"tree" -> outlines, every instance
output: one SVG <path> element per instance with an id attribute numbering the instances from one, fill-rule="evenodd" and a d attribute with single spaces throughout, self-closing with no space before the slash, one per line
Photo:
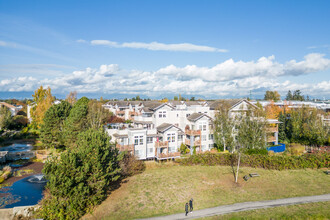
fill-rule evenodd
<path id="1" fill-rule="evenodd" d="M 44 89 L 41 85 L 35 92 L 33 96 L 34 105 L 31 110 L 32 124 L 33 127 L 39 129 L 40 129 L 41 125 L 43 122 L 44 114 L 53 103 L 55 99 L 52 95 L 51 93 L 51 89 L 49 87 L 46 89 Z"/>
<path id="2" fill-rule="evenodd" d="M 43 172 L 48 180 L 46 188 L 47 193 L 41 203 L 42 205 L 39 212 L 42 218 L 49 219 L 78 219 L 87 212 L 92 211 L 93 207 L 101 203 L 107 196 L 107 192 L 120 177 L 120 169 L 119 165 L 118 152 L 114 145 L 110 143 L 110 139 L 103 131 L 99 130 L 90 129 L 79 134 L 77 142 L 77 148 L 69 149 L 61 154 L 59 157 L 53 157 L 45 163 Z"/>
<path id="3" fill-rule="evenodd" d="M 266 147 L 266 120 L 262 115 L 258 115 L 258 111 L 254 111 L 253 112 L 251 108 L 245 115 L 238 115 L 235 120 L 236 122 L 237 131 L 236 135 L 237 145 L 238 160 L 237 165 L 237 169 L 235 177 L 235 182 L 237 182 L 240 163 L 241 154 L 244 150 L 249 149 L 262 149 Z"/>
<path id="4" fill-rule="evenodd" d="M 98 101 L 91 100 L 88 104 L 88 105 L 87 124 L 89 128 L 98 129 L 103 125 L 110 119 L 111 115 L 111 113 L 107 110 L 103 108 L 101 103 L 97 102 Z"/>
<path id="5" fill-rule="evenodd" d="M 69 115 L 66 119 L 64 123 L 64 134 L 66 138 L 65 138 L 64 142 L 67 147 L 72 146 L 74 145 L 77 139 L 78 134 L 83 131 L 87 129 L 87 121 L 88 107 L 89 99 L 85 97 L 82 97 L 75 103 L 71 110 Z"/>
<path id="6" fill-rule="evenodd" d="M 264 100 L 271 100 L 275 102 L 279 101 L 280 99 L 280 94 L 276 91 L 266 91 L 264 98 Z"/>
<path id="7" fill-rule="evenodd" d="M 286 100 L 293 100 L 293 96 L 292 95 L 291 90 L 289 90 L 286 97 Z"/>
<path id="8" fill-rule="evenodd" d="M 303 95 L 301 95 L 301 91 L 299 90 L 295 90 L 293 94 L 292 100 L 302 101 L 306 100 L 305 99 Z"/>
<path id="9" fill-rule="evenodd" d="M 5 106 L 2 106 L 1 104 L 0 109 L 0 129 L 5 129 L 9 128 L 12 122 L 12 118 L 10 110 Z"/>
<path id="10" fill-rule="evenodd" d="M 229 110 L 230 106 L 226 103 L 222 102 L 219 109 L 217 110 L 214 123 L 215 127 L 214 135 L 215 143 L 218 149 L 221 150 L 228 150 L 231 152 L 233 152 L 235 145 L 235 141 L 233 133 L 234 131 L 234 126 L 235 124 L 234 119 L 229 116 Z"/>
<path id="11" fill-rule="evenodd" d="M 164 103 L 168 103 L 168 99 L 167 98 L 163 98 L 160 102 Z"/>
<path id="12" fill-rule="evenodd" d="M 73 91 L 71 91 L 66 98 L 66 101 L 72 105 L 72 106 L 76 103 L 77 99 L 77 92 L 75 91 L 71 92 Z"/>
<path id="13" fill-rule="evenodd" d="M 40 139 L 46 148 L 59 148 L 64 146 L 64 138 L 68 138 L 63 136 L 63 126 L 65 119 L 69 116 L 71 108 L 71 106 L 67 101 L 63 101 L 59 104 L 51 106 L 48 110 L 47 110 L 43 119 L 43 124 L 41 125 L 40 134 Z"/>
<path id="14" fill-rule="evenodd" d="M 282 111 L 280 107 L 276 105 L 275 104 L 272 100 L 265 108 L 266 116 L 267 119 L 278 119 L 280 112 Z"/>
<path id="15" fill-rule="evenodd" d="M 178 99 L 178 97 L 176 96 L 174 96 L 174 100 L 177 101 Z"/>
<path id="16" fill-rule="evenodd" d="M 191 101 L 195 101 L 195 97 L 191 97 L 190 100 Z"/>

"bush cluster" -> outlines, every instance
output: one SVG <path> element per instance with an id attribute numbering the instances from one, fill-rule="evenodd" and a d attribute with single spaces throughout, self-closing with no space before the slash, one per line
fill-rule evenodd
<path id="1" fill-rule="evenodd" d="M 146 167 L 144 162 L 140 160 L 136 160 L 138 159 L 133 155 L 127 152 L 121 152 L 119 156 L 119 165 L 121 169 L 121 173 L 122 177 L 126 177 L 141 173 L 145 170 Z"/>
<path id="2" fill-rule="evenodd" d="M 316 168 L 329 168 L 330 154 L 326 153 L 320 154 L 306 154 L 299 156 L 278 155 L 270 156 L 271 155 L 253 154 L 249 155 L 243 154 L 241 157 L 241 166 L 245 166 L 249 167 L 271 169 L 280 170 L 293 169 Z M 204 153 L 206 154 L 201 154 L 193 155 L 187 158 L 181 158 L 176 160 L 176 162 L 182 165 L 207 165 L 211 166 L 218 165 L 224 165 L 228 166 L 236 163 L 238 155 L 236 154 Z"/>

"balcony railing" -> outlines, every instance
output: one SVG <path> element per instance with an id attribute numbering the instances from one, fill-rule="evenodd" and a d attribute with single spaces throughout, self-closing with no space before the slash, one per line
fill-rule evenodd
<path id="1" fill-rule="evenodd" d="M 172 153 L 162 153 L 156 154 L 156 158 L 159 159 L 167 159 L 171 158 L 180 157 L 181 153 L 180 155 L 180 152 L 174 152 Z"/>
<path id="2" fill-rule="evenodd" d="M 267 142 L 276 142 L 276 137 L 272 136 L 270 136 L 269 138 L 268 136 Z"/>
<path id="3" fill-rule="evenodd" d="M 160 142 L 155 142 L 155 147 L 158 148 L 167 148 L 168 146 L 168 141 L 162 141 Z"/>
<path id="4" fill-rule="evenodd" d="M 186 135 L 196 136 L 201 135 L 201 130 L 190 130 L 186 129 L 185 131 Z"/>
<path id="5" fill-rule="evenodd" d="M 276 127 L 269 127 L 265 130 L 270 133 L 278 132 L 278 128 Z"/>
<path id="6" fill-rule="evenodd" d="M 125 113 L 125 111 L 116 111 L 116 115 L 124 115 Z"/>
<path id="7" fill-rule="evenodd" d="M 126 151 L 131 152 L 129 151 L 134 151 L 134 145 L 133 144 L 129 145 L 123 145 L 117 144 L 116 147 L 119 151 L 122 151 L 120 152 Z"/>
<path id="8" fill-rule="evenodd" d="M 195 140 L 193 145 L 192 143 L 191 145 L 191 143 L 190 139 L 185 139 L 185 144 L 191 146 L 197 146 L 201 145 L 201 140 Z"/>

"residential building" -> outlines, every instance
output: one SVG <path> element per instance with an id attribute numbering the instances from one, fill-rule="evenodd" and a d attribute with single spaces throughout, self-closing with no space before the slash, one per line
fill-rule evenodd
<path id="1" fill-rule="evenodd" d="M 118 124 L 112 124 L 107 130 L 113 141 L 117 143 L 117 148 L 122 151 L 126 150 L 133 153 L 140 159 L 158 159 L 158 160 L 175 158 L 180 156 L 179 150 L 182 143 L 186 144 L 191 151 L 195 148 L 197 152 L 203 152 L 211 150 L 214 146 L 213 123 L 215 112 L 220 105 L 224 101 L 230 105 L 229 115 L 234 118 L 237 114 L 241 114 L 256 106 L 246 100 L 221 100 L 223 101 L 170 101 L 167 103 L 162 103 L 158 101 L 111 101 L 102 106 L 107 109 L 117 116 L 132 122 L 130 126 L 122 123 Z M 277 131 L 273 130 L 273 137 L 272 142 L 277 143 Z"/>

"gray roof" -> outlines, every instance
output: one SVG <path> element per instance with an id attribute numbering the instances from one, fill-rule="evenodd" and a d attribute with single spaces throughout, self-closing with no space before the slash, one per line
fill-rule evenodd
<path id="1" fill-rule="evenodd" d="M 116 133 L 112 135 L 117 138 L 129 137 L 127 136 L 129 135 L 125 134 L 120 135 Z"/>
<path id="2" fill-rule="evenodd" d="M 212 119 L 210 117 L 205 114 L 201 113 L 194 113 L 190 115 L 190 117 L 189 115 L 187 119 L 190 121 L 193 121 L 194 122 L 198 120 L 204 116 L 209 118 Z"/>
<path id="3" fill-rule="evenodd" d="M 171 128 L 171 127 L 175 127 L 176 128 L 180 131 L 183 132 L 181 129 L 176 126 L 172 124 L 166 123 L 164 123 L 160 125 L 156 128 L 157 130 L 157 131 L 162 133 Z"/>
<path id="4" fill-rule="evenodd" d="M 162 124 L 157 127 L 157 131 L 162 132 L 166 131 L 168 129 L 173 126 L 175 125 L 173 125 L 168 123 L 164 123 Z"/>
<path id="5" fill-rule="evenodd" d="M 209 105 L 211 110 L 215 110 L 218 109 L 223 106 L 229 106 L 227 107 L 231 108 L 235 105 L 241 101 L 243 100 L 241 99 L 223 99 L 221 100 L 209 101 Z"/>

